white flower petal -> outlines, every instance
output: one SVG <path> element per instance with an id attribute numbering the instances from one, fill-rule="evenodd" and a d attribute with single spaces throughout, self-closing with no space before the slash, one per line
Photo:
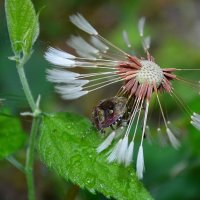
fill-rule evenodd
<path id="1" fill-rule="evenodd" d="M 80 98 L 80 97 L 85 95 L 88 94 L 88 91 L 79 91 L 74 93 L 64 94 L 63 93 L 62 98 L 67 100 L 71 100 L 75 99 Z"/>
<path id="2" fill-rule="evenodd" d="M 80 86 L 76 87 L 78 86 L 67 85 L 64 85 L 60 86 L 55 86 L 56 91 L 61 94 L 64 95 L 69 94 L 76 93 L 80 91 L 82 91 L 83 88 Z"/>
<path id="3" fill-rule="evenodd" d="M 180 147 L 180 143 L 172 132 L 168 127 L 166 130 L 166 131 L 170 142 L 172 146 L 176 149 L 178 149 Z"/>
<path id="4" fill-rule="evenodd" d="M 96 150 L 98 153 L 102 152 L 104 150 L 109 146 L 110 146 L 115 136 L 115 131 L 114 131 L 110 134 L 109 135 L 101 144 L 100 144 Z"/>
<path id="5" fill-rule="evenodd" d="M 200 115 L 196 113 L 193 113 L 192 117 L 191 115 L 192 122 L 191 122 L 196 128 L 199 127 L 200 125 Z M 198 129 L 199 129 L 200 128 L 198 128 Z"/>
<path id="6" fill-rule="evenodd" d="M 200 115 L 196 113 L 193 113 L 193 115 L 191 117 L 192 120 L 191 123 L 196 129 L 200 130 Z"/>
<path id="7" fill-rule="evenodd" d="M 140 20 L 138 22 L 138 30 L 141 37 L 145 36 L 144 35 L 144 29 L 145 21 L 145 17 L 144 17 L 140 18 Z"/>
<path id="8" fill-rule="evenodd" d="M 92 46 L 82 38 L 79 36 L 71 36 L 69 40 L 67 42 L 70 47 L 74 48 L 79 55 L 82 56 L 87 57 L 85 58 L 92 56 L 96 56 L 99 52 L 100 51 Z"/>
<path id="9" fill-rule="evenodd" d="M 128 34 L 127 34 L 126 30 L 123 30 L 122 34 L 124 41 L 128 48 L 132 47 L 131 46 L 131 44 L 129 40 Z"/>
<path id="10" fill-rule="evenodd" d="M 118 156 L 117 154 L 117 159 L 118 163 L 124 163 L 125 161 L 126 154 L 128 147 L 128 136 L 125 136 L 122 141 L 121 145 L 119 149 Z"/>
<path id="11" fill-rule="evenodd" d="M 109 162 L 112 162 L 116 160 L 117 158 L 118 152 L 119 154 L 119 150 L 121 147 L 122 139 L 120 139 L 114 147 L 111 152 L 107 159 Z"/>
<path id="12" fill-rule="evenodd" d="M 49 47 L 46 53 L 47 53 L 59 56 L 60 57 L 70 59 L 75 59 L 76 57 L 71 54 L 68 53 L 64 51 L 51 47 Z"/>
<path id="13" fill-rule="evenodd" d="M 167 146 L 167 139 L 166 136 L 165 138 L 166 134 L 164 135 L 160 128 L 158 128 L 157 131 L 158 140 L 159 144 L 163 147 Z"/>
<path id="14" fill-rule="evenodd" d="M 61 83 L 65 83 L 67 79 L 67 82 L 69 82 L 69 80 L 76 80 L 76 78 L 80 76 L 80 74 L 64 70 L 58 69 L 54 68 L 56 69 L 47 69 L 47 79 L 51 82 Z"/>
<path id="15" fill-rule="evenodd" d="M 96 59 L 96 56 L 88 53 L 89 52 L 79 51 L 81 50 L 76 50 L 76 52 L 80 57 L 94 60 Z M 82 66 L 81 64 L 80 67 L 82 67 L 85 65 Z M 79 63 L 81 63 L 80 61 Z M 91 65 L 90 63 L 89 65 Z M 94 64 L 93 63 L 93 65 L 94 65 Z"/>
<path id="16" fill-rule="evenodd" d="M 144 160 L 143 147 L 144 146 L 140 145 L 137 158 L 136 169 L 136 173 L 138 177 L 139 180 L 143 178 L 143 174 L 145 170 L 144 164 Z"/>
<path id="17" fill-rule="evenodd" d="M 131 143 L 130 143 L 126 153 L 125 162 L 125 166 L 129 166 L 131 164 L 133 157 L 134 142 L 132 140 Z"/>
<path id="18" fill-rule="evenodd" d="M 56 53 L 49 51 L 47 51 L 44 56 L 47 61 L 55 65 L 56 65 L 68 68 L 73 68 L 75 65 L 75 61 L 61 56 Z"/>
<path id="19" fill-rule="evenodd" d="M 152 37 L 148 36 L 144 38 L 142 43 L 144 50 L 148 50 L 150 47 L 151 42 L 151 38 Z"/>
<path id="20" fill-rule="evenodd" d="M 91 25 L 82 15 L 78 13 L 79 14 L 70 16 L 70 21 L 76 26 L 80 29 L 88 33 L 89 34 L 94 35 L 98 35 L 98 33 Z"/>
<path id="21" fill-rule="evenodd" d="M 152 138 L 149 126 L 147 125 L 146 124 L 145 130 L 145 134 L 146 138 L 150 145 L 151 143 L 152 145 Z"/>
<path id="22" fill-rule="evenodd" d="M 102 52 L 105 52 L 110 48 L 107 46 L 97 38 L 93 36 L 92 35 L 90 40 L 93 45 Z"/>
<path id="23" fill-rule="evenodd" d="M 191 122 L 191 123 L 194 127 L 200 131 L 200 123 L 199 123 L 192 121 Z"/>
<path id="24" fill-rule="evenodd" d="M 200 122 L 200 115 L 196 113 L 193 113 L 193 114 L 198 121 Z"/>
<path id="25" fill-rule="evenodd" d="M 61 82 L 64 83 L 68 85 L 79 86 L 83 86 L 89 83 L 91 81 L 87 80 L 80 80 L 76 79 L 78 80 L 66 79 L 63 81 Z M 61 88 L 66 86 L 67 85 L 62 85 L 58 87 L 62 87 Z"/>

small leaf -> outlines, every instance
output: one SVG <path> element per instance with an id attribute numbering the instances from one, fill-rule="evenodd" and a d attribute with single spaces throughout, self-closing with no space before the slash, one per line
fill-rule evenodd
<path id="1" fill-rule="evenodd" d="M 138 180 L 132 167 L 126 168 L 115 163 L 110 165 L 106 161 L 105 154 L 97 154 L 96 149 L 102 140 L 99 134 L 95 131 L 90 122 L 86 119 L 77 115 L 67 113 L 65 114 L 59 114 L 52 116 L 44 116 L 41 128 L 41 133 L 38 147 L 41 158 L 46 164 L 50 168 L 57 172 L 61 176 L 67 180 L 69 180 L 83 188 L 87 188 L 89 191 L 93 192 L 97 191 L 102 193 L 108 197 L 113 197 L 120 200 L 127 199 L 136 199 L 143 200 L 152 199 L 146 190 Z"/>
<path id="2" fill-rule="evenodd" d="M 6 115 L 0 115 L 0 159 L 2 159 L 15 152 L 22 147 L 25 142 L 26 138 L 26 136 L 23 131 L 21 127 L 21 125 L 19 119 L 5 114 Z"/>
<path id="3" fill-rule="evenodd" d="M 31 49 L 39 34 L 39 27 L 38 16 L 35 11 L 32 2 L 29 0 L 5 0 L 5 7 L 7 22 L 8 29 L 13 50 L 15 54 L 18 54 L 22 52 L 27 54 L 30 53 Z"/>

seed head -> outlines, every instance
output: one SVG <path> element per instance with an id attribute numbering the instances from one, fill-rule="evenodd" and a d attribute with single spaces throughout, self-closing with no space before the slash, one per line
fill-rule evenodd
<path id="1" fill-rule="evenodd" d="M 82 15 L 78 14 L 70 17 L 71 22 L 80 29 L 90 35 L 89 43 L 79 36 L 72 36 L 68 41 L 68 45 L 73 48 L 79 56 L 75 56 L 57 49 L 50 47 L 45 54 L 45 58 L 57 67 L 47 70 L 47 79 L 56 84 L 55 89 L 65 99 L 76 99 L 89 93 L 110 85 L 121 82 L 122 86 L 114 97 L 108 98 L 102 101 L 95 106 L 92 113 L 92 120 L 97 129 L 103 131 L 109 127 L 113 129 L 107 136 L 104 142 L 97 147 L 97 152 L 100 153 L 112 145 L 113 140 L 118 140 L 113 148 L 107 153 L 109 162 L 115 161 L 126 166 L 131 164 L 134 151 L 136 134 L 138 135 L 140 123 L 142 126 L 141 137 L 137 159 L 136 170 L 139 180 L 143 177 L 144 167 L 143 141 L 147 135 L 147 122 L 149 108 L 151 105 L 151 100 L 153 95 L 155 96 L 163 119 L 165 134 L 168 138 L 165 144 L 170 143 L 174 148 L 178 148 L 180 144 L 177 137 L 169 126 L 167 118 L 161 104 L 160 97 L 161 93 L 167 93 L 181 105 L 184 105 L 183 101 L 177 96 L 176 91 L 173 87 L 173 81 L 181 81 L 186 83 L 189 82 L 176 75 L 176 71 L 189 70 L 191 69 L 165 68 L 161 68 L 154 60 L 153 56 L 149 53 L 150 43 L 150 37 L 144 34 L 145 17 L 140 20 L 138 26 L 139 32 L 142 39 L 142 45 L 146 54 L 146 59 L 130 55 L 103 38 Z M 200 115 L 195 113 L 191 116 L 191 122 L 193 126 L 200 130 Z M 90 72 L 83 74 L 70 71 L 77 67 L 90 69 Z M 124 31 L 123 35 L 125 42 L 130 49 L 132 47 L 127 33 Z M 200 88 L 198 83 L 191 82 L 190 85 L 196 88 L 199 93 Z M 159 128 L 158 130 L 159 136 L 164 132 Z M 188 109 L 188 105 L 184 107 Z M 129 133 L 133 130 L 132 134 Z"/>
<path id="2" fill-rule="evenodd" d="M 162 69 L 155 63 L 151 61 L 145 60 L 140 61 L 140 62 L 142 66 L 140 70 L 137 74 L 136 76 L 136 80 L 141 84 L 150 84 L 152 85 L 155 81 L 156 86 L 158 87 L 160 86 L 162 82 L 164 77 Z"/>

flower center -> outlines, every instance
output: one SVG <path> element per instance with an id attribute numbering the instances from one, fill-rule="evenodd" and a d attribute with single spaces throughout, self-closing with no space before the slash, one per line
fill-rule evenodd
<path id="1" fill-rule="evenodd" d="M 153 84 L 155 82 L 157 87 L 159 87 L 162 82 L 164 76 L 163 73 L 162 69 L 156 64 L 154 62 L 146 60 L 145 60 L 140 61 L 140 62 L 142 66 L 140 70 L 137 74 L 136 79 L 140 84 L 148 83 L 149 84 Z"/>

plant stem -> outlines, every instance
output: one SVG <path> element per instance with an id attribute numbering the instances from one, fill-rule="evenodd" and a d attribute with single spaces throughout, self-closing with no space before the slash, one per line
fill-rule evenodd
<path id="1" fill-rule="evenodd" d="M 22 172 L 25 173 L 25 169 L 23 165 L 19 162 L 12 156 L 10 156 L 6 158 L 8 162 L 9 162 L 18 169 Z"/>
<path id="2" fill-rule="evenodd" d="M 24 70 L 24 62 L 21 62 L 17 64 L 17 69 L 22 85 L 25 95 L 30 107 L 31 107 L 32 112 L 34 112 L 37 108 L 36 104 L 33 97 L 30 89 L 27 80 Z"/>
<path id="3" fill-rule="evenodd" d="M 35 195 L 34 180 L 33 171 L 34 157 L 34 153 L 35 143 L 37 132 L 39 127 L 40 119 L 40 112 L 38 112 L 39 109 L 37 104 L 35 102 L 30 89 L 25 73 L 24 69 L 24 65 L 30 56 L 31 55 L 24 55 L 17 63 L 17 69 L 20 79 L 25 95 L 29 105 L 30 106 L 33 113 L 33 118 L 34 116 L 32 123 L 31 132 L 29 138 L 29 142 L 28 147 L 26 153 L 26 158 L 25 171 L 27 183 L 28 191 L 28 199 L 31 200 L 35 200 Z"/>
<path id="4" fill-rule="evenodd" d="M 40 117 L 35 117 L 33 120 L 31 130 L 29 141 L 29 144 L 27 150 L 26 159 L 26 163 L 25 167 L 26 171 L 26 176 L 28 188 L 28 199 L 30 200 L 34 200 L 35 198 L 34 181 L 33 172 L 34 154 L 34 150 L 36 137 L 40 121 Z"/>

